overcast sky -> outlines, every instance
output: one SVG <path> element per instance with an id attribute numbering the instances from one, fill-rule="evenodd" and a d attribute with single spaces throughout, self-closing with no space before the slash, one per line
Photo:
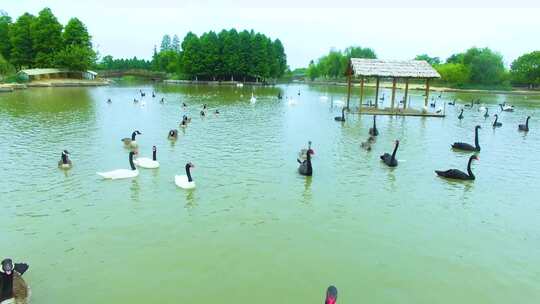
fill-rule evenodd
<path id="1" fill-rule="evenodd" d="M 462 51 L 472 46 L 489 47 L 501 53 L 508 65 L 521 54 L 540 49 L 540 1 L 474 1 L 453 0 L 453 8 L 440 8 L 435 1 L 385 1 L 386 8 L 376 8 L 378 1 L 365 2 L 355 1 L 303 1 L 261 1 L 223 1 L 201 0 L 197 1 L 133 0 L 108 1 L 102 0 L 87 1 L 83 4 L 72 0 L 41 1 L 35 0 L 1 0 L 0 7 L 15 19 L 24 12 L 35 14 L 45 6 L 50 7 L 63 25 L 71 17 L 78 17 L 86 24 L 93 38 L 94 45 L 102 56 L 151 58 L 153 45 L 159 45 L 163 34 L 178 35 L 181 39 L 189 30 L 199 34 L 210 30 L 219 31 L 224 28 L 253 29 L 283 42 L 288 58 L 288 64 L 293 68 L 306 66 L 311 59 L 317 59 L 333 48 L 342 49 L 353 44 L 373 48 L 380 59 L 410 59 L 423 52 L 444 59 L 454 53 Z M 522 8 L 508 8 L 512 5 Z M 409 7 L 400 9 L 405 4 Z"/>

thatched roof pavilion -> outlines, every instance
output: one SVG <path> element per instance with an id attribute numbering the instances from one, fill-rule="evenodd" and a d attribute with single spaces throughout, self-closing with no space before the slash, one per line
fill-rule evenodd
<path id="1" fill-rule="evenodd" d="M 359 77 L 361 80 L 360 85 L 361 87 L 360 108 L 362 104 L 365 78 L 376 78 L 375 106 L 378 107 L 379 82 L 381 78 L 392 78 L 393 82 L 392 91 L 391 108 L 394 108 L 396 84 L 397 79 L 401 78 L 405 80 L 405 95 L 404 99 L 407 100 L 409 79 L 425 79 L 426 83 L 425 106 L 427 106 L 429 97 L 429 83 L 431 79 L 440 78 L 439 74 L 430 64 L 425 61 L 417 60 L 385 60 L 357 58 L 351 58 L 348 71 L 348 87 L 347 108 L 349 108 L 349 104 L 351 92 L 351 77 Z M 405 101 L 404 107 L 407 106 Z"/>

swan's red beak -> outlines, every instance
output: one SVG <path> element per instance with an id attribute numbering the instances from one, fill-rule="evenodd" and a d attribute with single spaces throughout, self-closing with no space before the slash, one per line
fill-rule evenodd
<path id="1" fill-rule="evenodd" d="M 336 298 L 330 295 L 328 296 L 327 297 L 325 303 L 326 304 L 335 304 L 336 302 Z"/>

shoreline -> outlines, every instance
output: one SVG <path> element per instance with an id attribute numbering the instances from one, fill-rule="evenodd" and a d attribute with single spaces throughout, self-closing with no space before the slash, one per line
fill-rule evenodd
<path id="1" fill-rule="evenodd" d="M 110 84 L 110 81 L 102 79 L 94 80 L 67 79 L 66 79 L 50 79 L 46 80 L 34 81 L 27 83 L 22 84 L 20 83 L 6 83 L 0 84 L 0 92 L 12 92 L 16 90 L 20 90 L 25 89 L 39 87 L 84 87 L 105 86 Z"/>

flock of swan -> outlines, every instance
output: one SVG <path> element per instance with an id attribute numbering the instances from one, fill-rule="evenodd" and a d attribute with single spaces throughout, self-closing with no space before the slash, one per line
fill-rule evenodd
<path id="1" fill-rule="evenodd" d="M 443 178 L 458 180 L 476 180 L 471 168 L 472 161 L 480 159 L 476 154 L 469 156 L 466 173 L 458 169 L 439 170 L 435 170 L 436 174 Z M 451 148 L 456 151 L 475 152 L 480 152 L 481 149 L 479 144 L 478 133 L 482 126 L 475 125 L 475 134 L 474 145 L 462 142 L 456 142 L 451 145 Z M 394 148 L 392 153 L 385 153 L 379 157 L 383 163 L 390 167 L 398 167 L 398 162 L 396 155 L 399 145 L 399 140 L 395 140 Z M 366 141 L 361 143 L 361 147 L 370 152 L 375 139 L 379 134 L 376 124 L 376 115 L 373 115 L 373 125 L 368 132 L 369 136 Z M 470 104 L 465 104 L 457 118 L 461 121 L 464 117 L 464 108 L 473 109 L 475 103 L 480 104 L 480 99 L 472 100 Z M 523 132 L 528 132 L 530 116 L 528 116 L 523 124 L 519 124 L 517 130 Z M 514 106 L 504 103 L 499 105 L 501 112 L 514 112 Z M 346 121 L 345 115 L 346 107 L 344 106 L 341 111 L 341 116 L 336 116 L 334 121 L 342 122 Z M 495 119 L 492 124 L 493 128 L 497 128 L 502 127 L 502 123 L 498 121 L 499 117 L 498 114 L 494 114 Z M 489 109 L 485 106 L 480 106 L 478 110 L 484 112 L 483 116 L 486 120 L 489 116 Z M 312 173 L 312 167 L 310 159 L 308 158 L 310 176 Z M 455 99 L 447 104 L 453 106 L 457 105 Z M 436 101 L 432 100 L 431 107 L 436 107 Z M 441 92 L 439 98 L 443 97 Z M 303 171 L 299 169 L 301 175 Z M 384 95 L 381 99 L 383 101 Z"/>

